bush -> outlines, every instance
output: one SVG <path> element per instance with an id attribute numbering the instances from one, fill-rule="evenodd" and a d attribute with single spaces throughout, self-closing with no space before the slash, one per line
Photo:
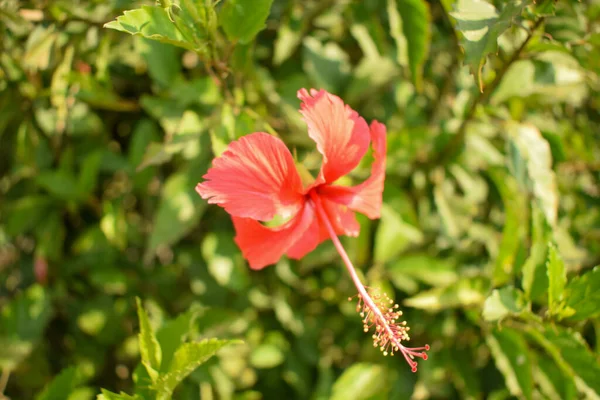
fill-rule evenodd
<path id="1" fill-rule="evenodd" d="M 130 1 L 0 0 L 0 399 L 207 399 L 430 399 L 467 398 L 571 399 L 600 397 L 600 267 L 600 189 L 600 43 L 599 4 L 579 1 L 399 0 L 348 1 L 338 0 L 186 0 Z M 428 357 L 414 374 L 400 355 L 385 357 L 372 341 L 355 310 L 355 290 L 330 239 L 299 261 L 284 257 L 271 267 L 252 271 L 234 240 L 234 227 L 226 211 L 202 199 L 194 190 L 212 163 L 232 142 L 253 132 L 266 132 L 282 139 L 306 173 L 317 174 L 322 161 L 300 113 L 296 92 L 303 88 L 321 88 L 338 96 L 368 121 L 376 119 L 387 126 L 386 178 L 380 220 L 359 216 L 360 236 L 340 238 L 370 290 L 385 292 L 401 306 L 415 346 L 430 345 Z M 355 184 L 368 178 L 373 157 L 371 152 L 340 184 Z"/>

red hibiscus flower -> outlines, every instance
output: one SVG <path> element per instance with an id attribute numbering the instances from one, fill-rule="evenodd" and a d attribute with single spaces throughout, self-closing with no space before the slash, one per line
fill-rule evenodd
<path id="1" fill-rule="evenodd" d="M 379 218 L 385 177 L 386 127 L 375 120 L 370 125 L 338 97 L 324 91 L 300 89 L 298 96 L 302 102 L 300 111 L 308 127 L 308 134 L 315 142 L 323 160 L 319 175 L 308 185 L 303 184 L 290 152 L 281 140 L 266 133 L 253 133 L 232 142 L 221 156 L 213 160 L 213 165 L 196 188 L 201 197 L 222 207 L 231 215 L 236 232 L 235 240 L 252 269 L 261 269 L 278 261 L 284 254 L 291 258 L 299 259 L 316 248 L 323 241 L 331 239 L 345 264 L 358 291 L 357 310 L 363 319 L 365 333 L 375 326 L 374 343 L 385 355 L 400 351 L 413 370 L 417 369 L 416 356 L 426 360 L 429 346 L 409 349 L 400 343 L 410 339 L 405 321 L 398 321 L 402 314 L 387 296 L 369 292 L 361 282 L 347 254 L 338 239 L 338 235 L 357 236 L 360 228 L 354 213 L 359 212 L 372 219 Z M 368 150 L 370 143 L 372 147 L 374 159 L 370 177 L 360 184 L 352 187 L 336 185 L 337 180 L 354 169 Z M 276 216 L 290 219 L 279 227 L 271 228 L 260 223 L 271 220 Z"/>

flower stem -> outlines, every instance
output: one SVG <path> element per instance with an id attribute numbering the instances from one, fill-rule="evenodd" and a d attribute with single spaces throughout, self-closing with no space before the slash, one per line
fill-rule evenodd
<path id="1" fill-rule="evenodd" d="M 405 359 L 410 366 L 413 372 L 416 372 L 417 364 L 413 359 L 416 357 L 427 359 L 425 351 L 429 350 L 429 346 L 414 348 L 407 348 L 400 343 L 402 339 L 408 340 L 407 328 L 404 323 L 397 324 L 397 319 L 402 313 L 394 310 L 398 305 L 388 309 L 390 303 L 394 303 L 386 296 L 384 296 L 386 302 L 382 302 L 380 296 L 376 296 L 378 301 L 374 301 L 372 297 L 358 277 L 356 270 L 341 243 L 321 202 L 321 200 L 315 192 L 311 192 L 310 195 L 315 207 L 320 221 L 324 224 L 335 247 L 342 259 L 359 293 L 359 298 L 364 304 L 361 316 L 366 315 L 364 320 L 365 332 L 368 331 L 370 320 L 377 330 L 373 336 L 375 346 L 380 348 L 384 355 L 387 355 L 387 348 L 391 346 L 392 352 L 397 351 L 401 351 Z"/>

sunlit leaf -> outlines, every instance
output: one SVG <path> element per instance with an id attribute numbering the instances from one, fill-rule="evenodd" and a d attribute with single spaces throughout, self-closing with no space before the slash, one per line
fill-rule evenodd
<path id="1" fill-rule="evenodd" d="M 142 362 L 153 381 L 156 381 L 161 364 L 162 358 L 162 353 L 160 345 L 157 339 L 147 314 L 140 299 L 136 298 L 138 317 L 140 329 L 139 337 L 139 344 Z"/>
<path id="2" fill-rule="evenodd" d="M 200 342 L 188 343 L 181 345 L 175 353 L 167 372 L 161 376 L 154 384 L 159 399 L 168 398 L 178 384 L 182 381 L 199 366 L 217 353 L 224 346 L 231 344 L 240 343 L 238 341 L 211 339 L 207 339 Z"/>
<path id="3" fill-rule="evenodd" d="M 526 3 L 519 0 L 511 0 L 504 3 L 504 7 L 500 12 L 490 3 L 484 0 L 458 0 L 454 7 L 454 11 L 449 14 L 456 19 L 456 27 L 462 34 L 461 44 L 465 54 L 464 63 L 470 67 L 471 72 L 475 77 L 481 91 L 483 90 L 482 69 L 488 55 L 496 52 L 498 38 L 504 31 L 510 27 L 516 17 L 520 15 Z"/>
<path id="4" fill-rule="evenodd" d="M 387 373 L 386 369 L 381 365 L 362 363 L 356 363 L 344 371 L 344 372 L 335 382 L 330 399 L 335 400 L 349 399 L 364 400 L 372 398 L 373 395 L 384 393 L 388 390 Z"/>
<path id="5" fill-rule="evenodd" d="M 512 287 L 503 287 L 505 288 L 493 290 L 492 294 L 485 300 L 482 315 L 485 320 L 490 321 L 500 320 L 508 316 L 517 316 L 528 309 L 527 304 L 524 299 L 523 293 L 519 290 Z"/>
<path id="6" fill-rule="evenodd" d="M 548 300 L 549 314 L 556 315 L 560 312 L 563 306 L 564 295 L 564 291 L 567 280 L 565 266 L 563 261 L 555 245 L 551 244 L 550 243 L 548 251 L 548 258 L 546 264 L 549 284 L 548 287 Z"/>

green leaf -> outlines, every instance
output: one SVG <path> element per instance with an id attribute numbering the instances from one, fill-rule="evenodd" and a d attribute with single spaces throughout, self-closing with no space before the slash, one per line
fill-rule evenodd
<path id="1" fill-rule="evenodd" d="M 290 57 L 296 50 L 302 41 L 302 32 L 306 22 L 303 7 L 293 7 L 289 17 L 284 20 L 279 26 L 277 33 L 277 37 L 274 43 L 273 58 L 273 63 L 276 65 L 280 65 Z"/>
<path id="2" fill-rule="evenodd" d="M 51 103 L 56 109 L 57 122 L 56 125 L 56 130 L 61 133 L 65 131 L 68 109 L 67 99 L 69 86 L 69 73 L 70 73 L 74 55 L 74 46 L 69 46 L 66 50 L 63 59 L 55 71 L 52 77 L 51 87 Z"/>
<path id="3" fill-rule="evenodd" d="M 499 289 L 495 289 L 492 293 L 485 301 L 482 314 L 485 321 L 493 321 L 500 320 L 508 316 L 520 315 L 523 312 L 529 309 L 528 305 L 525 300 L 522 292 L 514 287 L 506 287 Z"/>
<path id="4" fill-rule="evenodd" d="M 386 393 L 389 390 L 388 385 L 388 372 L 383 366 L 374 364 L 362 363 L 357 363 L 346 369 L 340 377 L 335 382 L 330 400 L 344 400 L 348 399 L 359 400 L 364 400 L 369 399 L 378 394 Z"/>
<path id="5" fill-rule="evenodd" d="M 142 6 L 141 8 L 127 11 L 115 20 L 105 24 L 104 27 L 112 29 L 153 40 L 178 46 L 192 51 L 203 52 L 206 47 L 200 42 L 196 42 L 194 37 L 183 33 L 171 19 L 169 12 L 164 8 L 153 6 Z"/>
<path id="6" fill-rule="evenodd" d="M 532 300 L 539 300 L 544 296 L 548 288 L 548 275 L 546 271 L 546 258 L 549 240 L 551 240 L 552 232 L 542 212 L 536 203 L 532 201 L 532 216 L 531 220 L 532 242 L 530 253 L 522 268 L 522 286 L 526 296 Z"/>
<path id="7" fill-rule="evenodd" d="M 39 70 L 47 70 L 52 58 L 53 50 L 55 47 L 59 34 L 56 30 L 55 25 L 50 25 L 46 28 L 43 24 L 38 24 L 33 31 L 29 34 L 22 58 L 22 64 L 24 68 L 34 71 Z"/>
<path id="8" fill-rule="evenodd" d="M 184 112 L 181 118 L 178 122 L 175 132 L 171 135 L 167 135 L 164 143 L 151 143 L 148 147 L 143 160 L 138 167 L 138 171 L 146 168 L 151 165 L 161 165 L 171 160 L 173 156 L 182 153 L 191 155 L 185 158 L 192 158 L 200 152 L 199 140 L 200 136 L 207 128 L 197 113 L 188 110 Z"/>
<path id="9" fill-rule="evenodd" d="M 518 331 L 504 326 L 502 329 L 495 329 L 486 337 L 486 341 L 494 358 L 497 367 L 503 374 L 511 394 L 521 399 L 532 399 L 533 393 L 533 379 L 532 364 L 527 343 Z"/>
<path id="10" fill-rule="evenodd" d="M 458 276 L 453 260 L 432 257 L 426 254 L 412 254 L 402 257 L 388 268 L 391 280 L 400 289 L 405 288 L 404 281 L 408 279 L 421 281 L 432 286 L 443 287 L 449 286 L 458 280 Z"/>
<path id="11" fill-rule="evenodd" d="M 157 399 L 168 399 L 176 387 L 180 383 L 199 366 L 216 354 L 222 347 L 231 344 L 241 343 L 240 341 L 232 340 L 207 339 L 200 342 L 188 343 L 181 345 L 175 353 L 172 360 L 167 373 L 161 375 L 154 385 L 157 392 Z"/>
<path id="12" fill-rule="evenodd" d="M 574 321 L 582 321 L 586 319 L 598 317 L 600 314 L 600 266 L 596 266 L 591 270 L 579 276 L 573 278 L 568 284 L 565 291 L 566 307 L 566 311 L 564 316 Z"/>
<path id="13" fill-rule="evenodd" d="M 251 41 L 260 31 L 264 29 L 266 20 L 269 15 L 270 10 L 273 0 L 228 0 L 223 6 L 219 15 L 219 19 L 225 32 L 230 40 L 237 40 L 243 44 Z"/>
<path id="14" fill-rule="evenodd" d="M 39 196 L 35 195 L 23 197 L 12 203 L 7 204 L 6 208 L 5 227 L 7 234 L 12 236 L 16 236 L 24 233 L 35 227 L 41 220 L 51 212 L 54 200 L 49 195 Z"/>
<path id="15" fill-rule="evenodd" d="M 161 364 L 162 358 L 162 353 L 160 345 L 157 339 L 146 312 L 140 299 L 136 297 L 137 311 L 140 328 L 140 332 L 138 335 L 139 345 L 142 362 L 153 381 L 156 381 Z"/>
<path id="16" fill-rule="evenodd" d="M 498 38 L 505 30 L 509 28 L 517 16 L 521 14 L 522 10 L 526 4 L 519 0 L 510 0 L 505 3 L 504 9 L 500 12 L 491 4 L 483 0 L 458 0 L 454 7 L 454 11 L 449 14 L 456 19 L 456 28 L 462 33 L 461 44 L 465 52 L 464 63 L 468 65 L 478 84 L 479 89 L 483 91 L 482 68 L 488 55 L 497 51 L 497 44 Z"/>
<path id="17" fill-rule="evenodd" d="M 37 177 L 37 183 L 55 197 L 62 200 L 69 201 L 80 201 L 82 198 L 82 194 L 78 187 L 77 181 L 71 173 L 64 170 L 60 170 L 50 170 L 40 173 Z"/>
<path id="18" fill-rule="evenodd" d="M 250 357 L 250 364 L 256 368 L 262 369 L 266 369 L 273 368 L 283 363 L 285 356 L 280 348 L 274 344 L 270 344 L 266 343 L 258 346 L 253 351 Z"/>
<path id="19" fill-rule="evenodd" d="M 5 349 L 0 355 L 0 367 L 12 370 L 32 351 L 33 347 L 41 338 L 44 330 L 51 317 L 52 311 L 49 297 L 44 287 L 36 284 L 29 287 L 26 291 L 19 293 L 16 298 L 3 307 L 0 317 L 0 348 Z"/>
<path id="20" fill-rule="evenodd" d="M 431 38 L 431 33 L 430 24 L 431 18 L 427 2 L 423 0 L 388 0 L 388 13 L 390 21 L 390 31 L 396 42 L 398 49 L 398 59 L 401 64 L 403 59 L 407 59 L 411 74 L 412 79 L 416 87 L 417 91 L 421 91 L 423 78 L 423 66 L 428 55 Z M 403 37 L 406 44 L 404 47 Z"/>
<path id="21" fill-rule="evenodd" d="M 114 393 L 109 391 L 105 389 L 101 389 L 102 393 L 97 396 L 97 400 L 139 400 L 141 399 L 137 395 L 133 396 L 127 394 L 123 392 L 119 394 Z"/>
<path id="22" fill-rule="evenodd" d="M 63 400 L 71 393 L 78 383 L 78 378 L 77 369 L 74 367 L 70 367 L 61 371 L 41 393 L 36 398 L 36 400 Z"/>
<path id="23" fill-rule="evenodd" d="M 308 36 L 303 41 L 303 67 L 305 72 L 312 80 L 317 87 L 321 87 L 333 93 L 339 93 L 349 80 L 351 69 L 348 54 L 336 43 L 331 41 L 323 44 L 315 38 Z"/>
<path id="24" fill-rule="evenodd" d="M 572 400 L 576 398 L 577 392 L 573 378 L 565 374 L 555 362 L 551 358 L 544 354 L 536 354 L 536 366 L 534 370 L 534 378 L 542 393 L 550 400 Z"/>
<path id="25" fill-rule="evenodd" d="M 198 316 L 200 310 L 195 307 L 181 314 L 174 319 L 165 323 L 158 331 L 156 336 L 162 351 L 161 373 L 166 372 L 177 349 L 192 332 L 193 324 L 194 321 Z"/>
<path id="26" fill-rule="evenodd" d="M 556 223 L 558 204 L 558 195 L 555 174 L 552 168 L 552 156 L 550 146 L 537 127 L 530 124 L 510 123 L 507 130 L 509 134 L 509 158 L 511 170 L 520 182 L 528 187 L 538 201 L 548 223 L 553 227 Z"/>
<path id="27" fill-rule="evenodd" d="M 382 217 L 375 236 L 375 252 L 374 259 L 378 262 L 385 262 L 393 260 L 399 254 L 404 250 L 411 245 L 420 244 L 424 239 L 423 233 L 418 228 L 403 220 L 402 216 L 390 206 L 384 203 L 381 210 Z"/>
<path id="28" fill-rule="evenodd" d="M 429 290 L 420 292 L 416 295 L 405 300 L 404 303 L 407 306 L 423 309 L 434 312 L 450 308 L 479 306 L 484 303 L 485 299 L 484 293 L 488 289 L 483 287 L 485 283 L 479 279 L 462 279 L 454 284 L 444 288 L 436 288 Z"/>
<path id="29" fill-rule="evenodd" d="M 154 82 L 158 83 L 162 88 L 167 88 L 174 83 L 181 73 L 181 50 L 174 46 L 145 38 L 141 38 L 136 42 L 136 50 L 144 56 L 148 69 L 148 73 Z"/>
<path id="30" fill-rule="evenodd" d="M 494 168 L 487 171 L 499 192 L 503 202 L 505 215 L 501 241 L 499 246 L 499 250 L 494 269 L 493 277 L 495 286 L 506 283 L 513 277 L 515 260 L 519 247 L 525 238 L 527 231 L 526 225 L 522 222 L 527 219 L 526 196 L 520 192 L 516 180 L 507 173 L 505 169 Z"/>
<path id="31" fill-rule="evenodd" d="M 533 9 L 534 13 L 539 16 L 551 16 L 555 15 L 556 9 L 556 4 L 557 0 L 539 0 L 535 2 L 535 6 Z"/>
<path id="32" fill-rule="evenodd" d="M 197 180 L 192 178 L 189 171 L 173 173 L 165 183 L 162 191 L 160 204 L 154 219 L 154 226 L 148 242 L 148 246 L 145 258 L 148 259 L 152 257 L 159 246 L 168 246 L 176 242 L 190 231 L 198 222 L 206 207 L 206 202 L 202 200 L 194 190 Z"/>
<path id="33" fill-rule="evenodd" d="M 549 309 L 548 311 L 550 315 L 555 315 L 559 314 L 564 305 L 563 303 L 564 297 L 564 291 L 567 280 L 566 272 L 564 263 L 558 252 L 555 244 L 549 243 L 548 256 L 546 264 L 549 285 L 548 288 L 548 305 Z"/>
<path id="34" fill-rule="evenodd" d="M 590 350 L 579 333 L 559 328 L 554 326 L 548 328 L 542 332 L 538 329 L 528 327 L 527 332 L 537 343 L 541 345 L 557 364 L 567 375 L 575 378 L 575 383 L 579 391 L 585 394 L 590 398 L 600 398 L 600 381 L 597 379 L 600 374 L 600 363 L 598 359 L 598 355 L 590 351 Z"/>

